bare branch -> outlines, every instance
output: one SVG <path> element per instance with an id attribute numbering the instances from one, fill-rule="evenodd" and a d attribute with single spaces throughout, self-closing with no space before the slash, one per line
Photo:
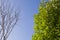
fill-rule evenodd
<path id="1" fill-rule="evenodd" d="M 15 8 L 11 6 L 8 0 L 4 1 L 6 0 L 0 0 L 0 22 L 1 20 L 0 24 L 1 28 L 0 29 L 0 40 L 7 40 L 7 39 L 9 35 L 13 29 L 18 20 L 18 12 L 14 9 Z"/>

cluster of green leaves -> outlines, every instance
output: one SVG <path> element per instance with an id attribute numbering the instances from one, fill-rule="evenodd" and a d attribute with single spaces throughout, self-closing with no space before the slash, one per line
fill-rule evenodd
<path id="1" fill-rule="evenodd" d="M 34 17 L 34 34 L 32 36 L 32 40 L 60 40 L 60 0 L 55 0 L 57 1 L 54 0 L 52 0 L 47 2 L 41 3 L 41 4 L 39 8 L 38 14 L 35 14 Z"/>

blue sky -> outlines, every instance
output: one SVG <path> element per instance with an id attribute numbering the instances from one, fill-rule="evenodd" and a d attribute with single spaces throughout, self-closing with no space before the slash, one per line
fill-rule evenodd
<path id="1" fill-rule="evenodd" d="M 16 23 L 15 27 L 8 38 L 8 40 L 32 40 L 33 29 L 34 21 L 34 14 L 37 13 L 38 13 L 38 8 L 40 4 L 40 0 L 11 0 L 11 5 L 12 3 L 15 7 L 16 8 L 20 11 L 19 20 L 17 24 Z"/>

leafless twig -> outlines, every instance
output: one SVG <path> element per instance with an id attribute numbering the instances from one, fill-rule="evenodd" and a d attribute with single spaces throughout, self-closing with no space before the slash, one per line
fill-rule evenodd
<path id="1" fill-rule="evenodd" d="M 18 15 L 16 14 L 18 14 L 17 10 L 14 10 L 12 6 L 11 8 L 8 3 L 8 0 L 0 0 L 0 40 L 7 40 L 8 37 L 14 27 L 18 20 Z M 5 1 L 7 2 L 4 2 Z"/>

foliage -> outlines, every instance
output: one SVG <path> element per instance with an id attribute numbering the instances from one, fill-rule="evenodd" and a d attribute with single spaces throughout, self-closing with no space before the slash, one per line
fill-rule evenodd
<path id="1" fill-rule="evenodd" d="M 32 36 L 32 40 L 60 40 L 60 0 L 50 0 L 47 2 L 41 3 L 39 9 L 38 14 L 35 14 L 34 17 L 34 34 Z"/>

